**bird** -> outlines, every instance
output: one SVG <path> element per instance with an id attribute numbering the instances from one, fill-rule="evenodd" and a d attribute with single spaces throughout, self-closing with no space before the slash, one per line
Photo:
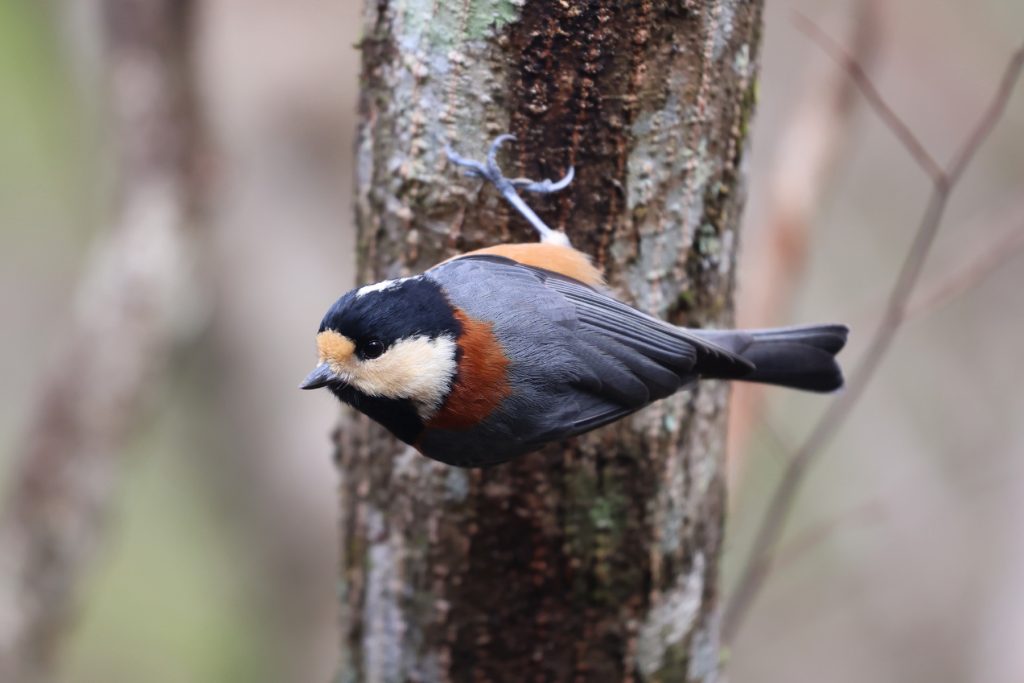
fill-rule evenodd
<path id="1" fill-rule="evenodd" d="M 642 312 L 615 297 L 588 256 L 572 247 L 566 235 L 547 226 L 519 195 L 520 191 L 547 193 L 563 190 L 573 179 L 572 168 L 560 182 L 505 178 L 496 160 L 499 147 L 514 136 L 502 134 L 492 142 L 484 163 L 465 158 L 447 148 L 448 159 L 468 175 L 488 180 L 537 231 L 540 241 L 491 246 L 453 257 L 419 274 L 361 286 L 342 295 L 325 313 L 316 336 L 318 363 L 299 387 L 303 389 L 328 388 L 336 397 L 377 422 L 425 456 L 452 466 L 478 468 L 500 464 L 549 444 L 589 432 L 623 418 L 698 381 L 708 379 L 749 381 L 825 393 L 842 388 L 843 376 L 835 357 L 847 342 L 847 326 L 832 324 L 752 330 L 719 330 L 679 327 Z"/>

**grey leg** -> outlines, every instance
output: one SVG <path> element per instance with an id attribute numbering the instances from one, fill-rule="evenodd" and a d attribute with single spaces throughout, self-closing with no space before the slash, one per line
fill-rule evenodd
<path id="1" fill-rule="evenodd" d="M 507 141 L 516 139 L 512 134 L 505 134 L 496 138 L 491 145 L 485 163 L 478 162 L 458 155 L 450 146 L 445 147 L 448 160 L 464 169 L 467 176 L 482 178 L 492 183 L 501 194 L 534 228 L 538 232 L 541 242 L 571 246 L 567 237 L 564 233 L 552 229 L 524 202 L 517 190 L 545 194 L 554 193 L 566 188 L 571 183 L 574 176 L 574 170 L 571 166 L 564 178 L 556 182 L 550 180 L 534 181 L 523 178 L 510 179 L 504 176 L 497 163 L 496 156 L 502 144 Z"/>

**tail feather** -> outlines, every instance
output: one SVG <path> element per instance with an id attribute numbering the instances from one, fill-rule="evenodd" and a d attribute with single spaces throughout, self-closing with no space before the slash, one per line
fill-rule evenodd
<path id="1" fill-rule="evenodd" d="M 815 325 L 757 330 L 692 330 L 700 337 L 740 356 L 754 365 L 754 370 L 736 379 L 819 392 L 827 392 L 842 388 L 844 375 L 834 357 L 845 345 L 849 329 L 842 325 Z"/>

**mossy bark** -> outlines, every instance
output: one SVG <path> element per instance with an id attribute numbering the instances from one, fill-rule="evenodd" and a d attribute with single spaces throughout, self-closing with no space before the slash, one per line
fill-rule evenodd
<path id="1" fill-rule="evenodd" d="M 762 0 L 591 2 L 370 0 L 366 6 L 357 186 L 360 274 L 364 282 L 417 272 L 460 250 L 535 237 L 489 188 L 464 178 L 444 160 L 446 142 L 464 155 L 481 157 L 493 136 L 510 131 L 519 138 L 503 162 L 509 174 L 556 178 L 575 165 L 577 178 L 567 192 L 530 201 L 543 217 L 596 259 L 619 296 L 658 316 L 692 326 L 729 324 L 738 223 L 744 195 L 741 169 L 755 96 Z M 722 464 L 727 388 L 711 381 L 661 402 L 615 425 L 482 472 L 452 469 L 420 456 L 365 419 L 347 415 L 337 437 L 341 501 L 342 681 L 707 681 L 716 678 L 719 664 L 716 611 L 724 505 Z"/>

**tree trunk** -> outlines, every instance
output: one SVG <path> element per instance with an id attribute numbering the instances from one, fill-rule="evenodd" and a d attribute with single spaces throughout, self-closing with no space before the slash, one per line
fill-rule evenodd
<path id="1" fill-rule="evenodd" d="M 738 224 L 744 195 L 741 168 L 755 96 L 762 0 L 552 2 L 501 0 L 432 3 L 374 0 L 365 9 L 362 94 L 356 195 L 361 279 L 367 281 L 417 272 L 458 251 L 509 241 L 534 241 L 530 229 L 489 189 L 463 177 L 444 160 L 446 142 L 464 156 L 482 157 L 491 138 L 508 131 L 519 137 L 503 164 L 508 176 L 558 177 L 575 165 L 577 177 L 568 191 L 529 201 L 552 226 L 565 229 L 575 246 L 593 255 L 618 295 L 655 315 L 692 327 L 729 325 Z M 655 405 L 622 422 L 488 470 L 460 470 L 429 461 L 361 417 L 348 416 L 337 438 L 341 486 L 342 681 L 707 681 L 716 678 L 719 661 L 716 610 L 724 505 L 723 468 L 726 386 L 710 381 Z"/>

